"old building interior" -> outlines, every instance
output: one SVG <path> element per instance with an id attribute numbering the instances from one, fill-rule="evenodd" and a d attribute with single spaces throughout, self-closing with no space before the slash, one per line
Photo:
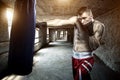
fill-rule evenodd
<path id="1" fill-rule="evenodd" d="M 3 80 L 73 80 L 72 69 L 72 62 L 71 57 L 73 53 L 72 50 L 73 44 L 74 30 L 74 26 L 70 23 L 72 22 L 67 22 L 70 24 L 65 24 L 67 20 L 74 20 L 74 17 L 80 7 L 85 6 L 89 7 L 92 11 L 94 16 L 94 19 L 96 19 L 100 21 L 105 24 L 105 30 L 103 38 L 105 42 L 105 44 L 100 46 L 96 51 L 95 49 L 94 59 L 95 57 L 95 63 L 92 70 L 90 74 L 92 80 L 120 80 L 120 25 L 120 1 L 118 0 L 35 0 L 0 0 L 0 79 Z M 10 67 L 10 69 L 7 68 Z"/>

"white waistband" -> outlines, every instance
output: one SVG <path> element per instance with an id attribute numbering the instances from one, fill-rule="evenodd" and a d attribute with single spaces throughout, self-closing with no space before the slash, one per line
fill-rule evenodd
<path id="1" fill-rule="evenodd" d="M 81 59 L 88 58 L 93 56 L 92 53 L 93 52 L 77 52 L 73 51 L 73 57 L 77 59 Z"/>

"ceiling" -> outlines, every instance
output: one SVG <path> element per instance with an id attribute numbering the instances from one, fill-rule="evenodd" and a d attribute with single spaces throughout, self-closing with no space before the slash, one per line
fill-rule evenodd
<path id="1" fill-rule="evenodd" d="M 53 20 L 51 21 L 58 19 L 56 20 L 60 19 L 59 20 L 63 19 L 67 19 L 71 17 L 76 15 L 77 10 L 82 6 L 87 6 L 92 9 L 94 16 L 95 17 L 96 17 L 109 11 L 113 9 L 118 6 L 120 1 L 118 0 L 36 0 L 36 2 L 37 6 L 36 4 L 37 17 L 36 15 L 37 22 L 48 21 Z M 15 1 L 16 0 L 0 0 L 9 6 L 13 8 Z"/>

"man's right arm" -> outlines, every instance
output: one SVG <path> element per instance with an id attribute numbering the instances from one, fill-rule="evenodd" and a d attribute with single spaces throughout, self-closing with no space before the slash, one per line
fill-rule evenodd
<path id="1" fill-rule="evenodd" d="M 77 19 L 77 16 L 74 16 L 68 19 L 63 20 L 61 19 L 52 20 L 47 22 L 48 25 L 51 26 L 59 26 L 70 25 L 74 25 Z"/>

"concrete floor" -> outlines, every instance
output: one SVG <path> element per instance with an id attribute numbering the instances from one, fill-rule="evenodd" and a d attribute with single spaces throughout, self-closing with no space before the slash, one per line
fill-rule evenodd
<path id="1" fill-rule="evenodd" d="M 11 74 L 13 75 L 6 76 L 1 80 L 73 80 L 72 71 L 72 64 L 71 60 L 72 52 L 72 44 L 68 43 L 69 42 L 60 41 L 58 42 L 53 42 L 49 44 L 50 45 L 45 48 L 42 48 L 42 49 L 38 51 L 34 57 L 34 64 L 32 73 L 28 75 L 24 76 L 17 75 Z M 96 56 L 95 58 L 95 62 L 92 72 L 91 71 L 91 76 L 92 80 L 120 80 L 119 73 L 117 73 L 111 70 L 106 66 L 105 66 L 103 62 L 101 62 Z"/>

